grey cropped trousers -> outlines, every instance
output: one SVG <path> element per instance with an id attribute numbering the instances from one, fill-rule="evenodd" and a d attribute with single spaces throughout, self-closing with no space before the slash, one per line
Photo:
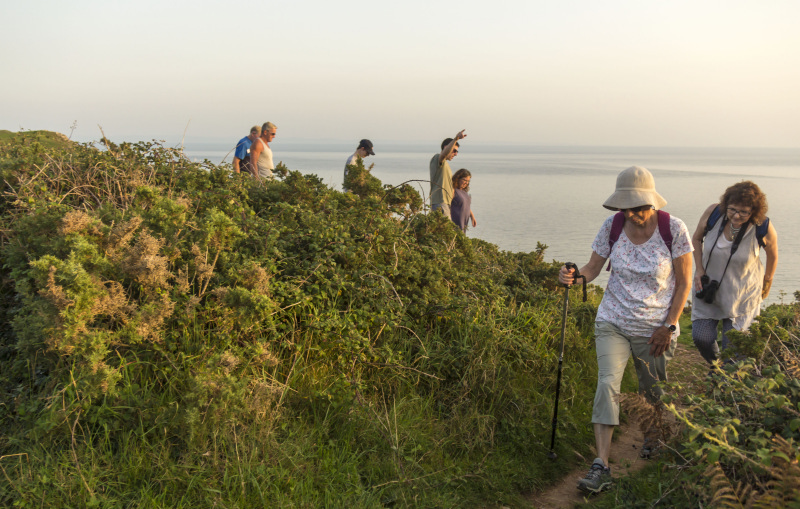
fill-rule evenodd
<path id="1" fill-rule="evenodd" d="M 611 425 L 619 425 L 619 397 L 622 378 L 629 358 L 633 356 L 639 384 L 639 392 L 652 402 L 658 401 L 664 390 L 656 384 L 661 381 L 667 381 L 666 365 L 674 356 L 679 330 L 672 334 L 670 347 L 659 357 L 655 358 L 650 355 L 649 337 L 627 335 L 614 325 L 607 322 L 596 322 L 595 327 L 596 352 L 598 364 L 598 380 L 593 409 L 592 423 Z"/>

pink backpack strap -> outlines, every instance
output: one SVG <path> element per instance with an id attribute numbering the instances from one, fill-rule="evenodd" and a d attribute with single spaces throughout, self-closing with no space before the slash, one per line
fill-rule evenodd
<path id="1" fill-rule="evenodd" d="M 670 227 L 670 214 L 662 210 L 658 210 L 657 213 L 659 233 L 671 255 L 672 252 L 672 244 L 673 238 Z M 609 259 L 614 245 L 618 239 L 623 229 L 625 220 L 623 212 L 618 212 L 613 217 L 611 229 L 609 233 Z M 606 271 L 611 269 L 610 259 Z"/>
<path id="2" fill-rule="evenodd" d="M 669 251 L 671 257 L 672 251 L 672 245 L 673 237 L 670 228 L 670 214 L 662 210 L 657 210 L 658 220 L 658 226 L 661 237 Z"/>
<path id="3" fill-rule="evenodd" d="M 618 239 L 623 229 L 624 224 L 625 220 L 624 213 L 620 211 L 616 213 L 613 217 L 611 228 L 609 235 L 609 262 L 606 271 L 610 271 L 611 267 L 610 256 L 614 245 Z"/>

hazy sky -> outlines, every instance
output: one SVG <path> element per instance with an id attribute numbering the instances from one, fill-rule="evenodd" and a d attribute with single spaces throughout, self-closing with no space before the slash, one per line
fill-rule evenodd
<path id="1" fill-rule="evenodd" d="M 0 70 L 0 130 L 47 129 L 67 133 L 77 120 L 76 140 L 99 139 L 99 124 L 113 141 L 156 138 L 198 140 L 238 140 L 251 125 L 269 120 L 277 125 L 279 139 L 405 141 L 437 143 L 465 127 L 472 141 L 541 145 L 704 146 L 800 147 L 800 1 L 716 1 L 436 1 L 289 1 L 227 2 L 198 0 L 72 1 L 6 0 L 0 6 Z"/>

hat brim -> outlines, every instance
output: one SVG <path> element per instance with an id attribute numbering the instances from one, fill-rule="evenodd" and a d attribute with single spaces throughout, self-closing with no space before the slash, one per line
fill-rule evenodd
<path id="1" fill-rule="evenodd" d="M 375 154 L 374 150 L 370 148 L 367 148 L 367 153 L 372 156 L 376 155 Z"/>
<path id="2" fill-rule="evenodd" d="M 627 189 L 625 190 L 617 190 L 604 202 L 603 207 L 614 211 L 633 208 L 645 205 L 650 205 L 657 209 L 661 209 L 668 203 L 660 194 L 655 191 L 643 191 Z"/>

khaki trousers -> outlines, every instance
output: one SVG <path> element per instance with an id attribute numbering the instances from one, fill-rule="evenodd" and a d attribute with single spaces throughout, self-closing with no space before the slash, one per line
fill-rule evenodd
<path id="1" fill-rule="evenodd" d="M 666 365 L 673 357 L 677 343 L 678 330 L 673 334 L 670 346 L 661 357 L 653 358 L 650 354 L 649 337 L 627 335 L 614 325 L 607 322 L 595 322 L 596 351 L 598 366 L 598 383 L 593 406 L 592 423 L 611 425 L 619 425 L 619 398 L 621 382 L 629 357 L 633 356 L 639 384 L 639 392 L 653 402 L 658 401 L 663 392 L 662 388 L 656 384 L 660 381 L 667 381 Z"/>

